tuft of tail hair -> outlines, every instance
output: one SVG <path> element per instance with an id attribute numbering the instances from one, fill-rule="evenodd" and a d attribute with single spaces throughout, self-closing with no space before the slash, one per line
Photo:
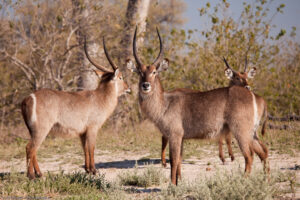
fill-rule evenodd
<path id="1" fill-rule="evenodd" d="M 264 119 L 261 132 L 262 136 L 264 136 L 266 131 L 266 127 L 268 118 L 267 107 L 266 103 L 264 103 L 264 110 L 263 119 L 264 117 L 263 121 Z"/>

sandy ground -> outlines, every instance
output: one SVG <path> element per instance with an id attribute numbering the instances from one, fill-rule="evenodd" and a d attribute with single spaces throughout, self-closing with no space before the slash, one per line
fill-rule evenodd
<path id="1" fill-rule="evenodd" d="M 161 167 L 160 158 L 142 159 L 149 155 L 146 153 L 131 153 L 113 154 L 107 151 L 96 151 L 95 154 L 96 168 L 100 173 L 104 173 L 107 180 L 112 181 L 116 180 L 118 175 L 128 170 L 134 170 L 136 166 L 141 171 L 145 169 L 150 164 L 157 168 L 161 169 L 165 173 L 166 177 L 170 177 L 170 164 L 165 168 Z M 236 154 L 236 159 L 232 163 L 228 157 L 225 165 L 222 164 L 217 155 L 216 152 L 212 152 L 210 157 L 208 157 L 201 159 L 187 159 L 183 160 L 182 171 L 182 177 L 188 181 L 192 181 L 200 175 L 208 176 L 212 174 L 217 170 L 232 171 L 240 169 L 244 170 L 244 159 L 240 154 Z M 83 166 L 84 160 L 84 156 L 74 155 L 71 154 L 57 155 L 48 159 L 44 158 L 38 162 L 43 173 L 48 171 L 55 172 L 63 170 L 66 172 L 84 171 Z M 271 153 L 269 159 L 271 170 L 292 171 L 296 172 L 297 183 L 300 183 L 300 152 L 294 157 L 286 155 L 280 155 Z M 26 169 L 26 163 L 25 159 L 14 159 L 9 162 L 5 161 L 1 161 L 0 166 L 0 173 L 10 172 L 12 170 L 19 172 L 24 172 Z M 262 169 L 262 165 L 259 159 L 255 156 L 253 167 Z M 81 159 L 81 164 L 76 164 L 72 164 L 72 159 L 76 159 L 78 163 Z M 296 199 L 300 199 L 300 190 L 296 191 Z M 67 157 L 71 162 L 67 163 L 64 161 Z"/>

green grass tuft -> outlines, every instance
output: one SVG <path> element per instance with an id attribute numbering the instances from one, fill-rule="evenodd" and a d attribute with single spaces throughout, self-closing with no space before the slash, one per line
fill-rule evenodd
<path id="1" fill-rule="evenodd" d="M 13 196 L 26 198 L 41 197 L 69 199 L 86 199 L 88 196 L 88 199 L 111 199 L 111 197 L 115 197 L 120 199 L 124 199 L 122 195 L 126 193 L 122 191 L 116 192 L 118 189 L 114 184 L 106 182 L 104 175 L 100 174 L 95 176 L 84 173 L 76 172 L 70 174 L 66 174 L 62 171 L 61 173 L 55 174 L 49 172 L 43 177 L 38 179 L 32 180 L 28 179 L 25 174 L 16 173 L 14 172 L 0 176 L 0 197 L 11 197 Z"/>
<path id="2" fill-rule="evenodd" d="M 118 176 L 121 185 L 132 186 L 144 187 L 146 188 L 152 186 L 157 186 L 167 181 L 169 181 L 168 180 L 159 168 L 155 168 L 154 166 L 149 166 L 143 173 L 139 173 L 138 170 L 138 168 L 135 168 L 134 171 L 128 171 L 122 174 L 119 174 Z"/>
<path id="3" fill-rule="evenodd" d="M 222 199 L 227 200 L 238 200 L 242 199 L 255 200 L 265 200 L 272 199 L 277 196 L 283 194 L 283 192 L 277 185 L 279 181 L 286 181 L 295 175 L 289 174 L 289 175 L 277 172 L 272 173 L 272 176 L 269 178 L 262 172 L 253 171 L 249 177 L 245 177 L 243 172 L 240 171 L 235 173 L 224 173 L 216 172 L 216 174 L 210 177 L 200 177 L 194 182 L 180 182 L 178 186 L 170 185 L 161 192 L 162 199 L 183 199 L 216 200 Z M 283 176 L 287 177 L 283 180 Z M 284 191 L 286 193 L 292 191 Z"/>

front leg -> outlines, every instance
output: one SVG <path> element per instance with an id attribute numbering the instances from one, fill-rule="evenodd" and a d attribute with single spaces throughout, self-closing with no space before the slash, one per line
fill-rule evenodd
<path id="1" fill-rule="evenodd" d="M 86 137 L 86 133 L 85 133 L 81 135 L 80 134 L 80 138 L 84 152 L 85 160 L 85 171 L 88 173 L 90 173 L 90 162 L 89 151 L 87 142 Z"/>
<path id="2" fill-rule="evenodd" d="M 181 176 L 181 158 L 182 140 L 182 136 L 176 135 L 172 136 L 170 136 L 169 141 L 170 160 L 171 168 L 171 180 L 172 184 L 177 185 L 178 183 L 178 177 Z"/>
<path id="3" fill-rule="evenodd" d="M 96 173 L 95 163 L 94 158 L 94 153 L 98 129 L 96 128 L 91 128 L 89 129 L 88 129 L 86 138 L 87 142 L 88 149 L 89 155 L 89 161 L 90 165 L 89 168 L 89 172 L 95 175 Z"/>
<path id="4" fill-rule="evenodd" d="M 162 137 L 162 145 L 161 158 L 163 167 L 166 167 L 167 166 L 166 161 L 165 155 L 166 149 L 168 142 L 168 138 L 163 136 Z"/>

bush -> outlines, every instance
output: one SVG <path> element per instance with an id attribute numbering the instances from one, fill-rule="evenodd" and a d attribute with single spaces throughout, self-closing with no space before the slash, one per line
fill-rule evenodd
<path id="1" fill-rule="evenodd" d="M 273 199 L 273 197 L 281 193 L 278 188 L 277 183 L 283 181 L 282 178 L 287 175 L 278 172 L 272 173 L 270 178 L 261 172 L 253 171 L 249 177 L 245 177 L 243 172 L 240 171 L 236 173 L 224 173 L 216 172 L 216 174 L 209 177 L 199 177 L 195 182 L 191 183 L 184 182 L 180 182 L 178 186 L 170 185 L 167 188 L 163 189 L 161 195 L 163 199 L 190 199 L 217 200 L 221 199 L 236 200 L 244 199 L 251 200 L 260 200 Z"/>
<path id="2" fill-rule="evenodd" d="M 9 174 L 5 174 L 0 177 L 0 197 L 10 197 L 14 196 L 19 197 L 53 198 L 74 199 L 112 199 L 124 199 L 124 192 L 116 192 L 117 189 L 113 184 L 109 183 L 105 180 L 105 176 L 101 174 L 94 176 L 79 172 L 75 172 L 71 174 L 66 174 L 62 171 L 61 173 L 55 174 L 49 172 L 43 177 L 38 179 L 32 180 L 28 179 L 25 174 L 17 173 L 13 172 Z"/>
<path id="3" fill-rule="evenodd" d="M 160 169 L 156 168 L 153 167 L 155 166 L 150 166 L 142 173 L 138 173 L 138 171 L 137 167 L 133 170 L 135 171 L 128 171 L 122 174 L 119 174 L 119 178 L 120 182 L 121 185 L 136 186 L 141 187 L 145 187 L 145 188 L 156 185 L 160 185 L 162 183 L 167 181 L 166 177 L 165 176 Z"/>

